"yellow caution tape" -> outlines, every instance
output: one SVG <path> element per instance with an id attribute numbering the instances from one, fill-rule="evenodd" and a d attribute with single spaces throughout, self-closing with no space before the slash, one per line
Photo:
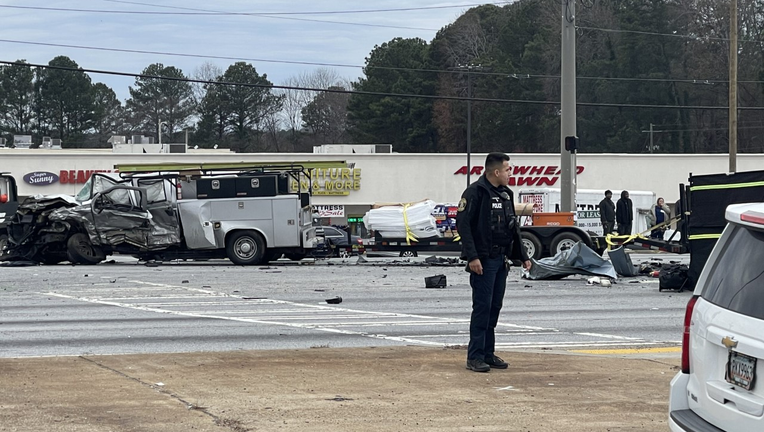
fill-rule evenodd
<path id="1" fill-rule="evenodd" d="M 608 245 L 608 249 L 610 249 L 610 246 L 620 246 L 630 242 L 638 238 L 646 240 L 648 239 L 645 235 L 656 229 L 667 227 L 673 223 L 681 219 L 681 215 L 674 216 L 675 217 L 649 228 L 646 230 L 640 233 L 629 235 L 619 235 L 607 234 L 605 237 L 606 242 Z M 613 241 L 618 239 L 620 242 Z M 689 212 L 685 213 L 689 215 Z"/>
<path id="2" fill-rule="evenodd" d="M 643 239 L 648 239 L 641 232 L 636 234 L 626 235 L 618 235 L 610 234 L 606 235 L 605 240 L 608 245 L 608 249 L 610 249 L 610 246 L 620 246 L 632 241 L 638 238 Z M 621 240 L 623 241 L 617 242 L 612 239 Z"/>

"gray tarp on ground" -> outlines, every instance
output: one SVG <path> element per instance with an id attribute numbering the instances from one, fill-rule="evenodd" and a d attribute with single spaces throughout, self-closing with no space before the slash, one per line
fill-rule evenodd
<path id="1" fill-rule="evenodd" d="M 639 266 L 633 264 L 629 255 L 625 253 L 625 247 L 621 246 L 616 249 L 608 251 L 608 256 L 616 272 L 620 275 L 626 277 L 631 277 L 639 275 Z"/>
<path id="2" fill-rule="evenodd" d="M 610 261 L 604 259 L 582 242 L 578 242 L 572 248 L 562 251 L 553 257 L 545 258 L 538 260 L 531 260 L 533 264 L 529 272 L 524 272 L 523 277 L 531 280 L 552 279 L 560 279 L 570 275 L 582 274 L 587 275 L 602 276 L 617 279 L 616 271 Z"/>

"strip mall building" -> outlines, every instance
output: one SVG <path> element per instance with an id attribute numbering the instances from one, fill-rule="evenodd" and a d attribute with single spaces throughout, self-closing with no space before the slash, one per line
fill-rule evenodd
<path id="1" fill-rule="evenodd" d="M 0 149 L 0 172 L 9 172 L 17 179 L 20 195 L 25 196 L 41 194 L 75 194 L 87 180 L 92 172 L 113 172 L 116 164 L 272 162 L 344 160 L 350 168 L 316 171 L 312 177 L 314 195 L 313 202 L 323 216 L 331 218 L 331 224 L 343 225 L 364 215 L 375 202 L 412 202 L 428 198 L 440 203 L 456 203 L 467 184 L 466 156 L 461 154 L 359 153 L 348 154 L 306 153 L 259 153 L 247 154 L 226 152 L 135 154 L 114 153 L 110 150 L 34 150 Z M 581 189 L 612 190 L 616 199 L 622 190 L 651 191 L 671 204 L 679 198 L 679 183 L 686 183 L 690 174 L 718 174 L 728 171 L 729 156 L 725 154 L 593 154 L 578 153 L 577 158 L 577 187 Z M 516 191 L 532 188 L 560 188 L 560 154 L 513 154 L 511 162 L 515 169 L 511 187 Z M 764 154 L 744 154 L 737 157 L 738 172 L 764 168 Z M 473 154 L 470 178 L 473 182 L 481 174 L 485 154 Z"/>

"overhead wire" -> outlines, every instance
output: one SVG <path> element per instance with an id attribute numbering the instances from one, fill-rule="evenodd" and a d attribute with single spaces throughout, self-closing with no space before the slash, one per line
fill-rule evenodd
<path id="1" fill-rule="evenodd" d="M 683 129 L 663 130 L 655 129 L 651 131 L 647 130 L 641 132 L 650 133 L 648 132 L 657 133 L 665 133 L 688 132 L 694 132 L 717 131 L 726 131 L 730 128 L 698 128 L 694 129 Z M 737 130 L 753 130 L 764 129 L 764 126 L 749 126 L 745 127 L 738 127 Z"/>
<path id="2" fill-rule="evenodd" d="M 211 80 L 159 76 L 126 72 L 81 68 L 76 68 L 11 61 L 0 61 L 0 64 L 79 72 L 129 77 L 215 85 L 223 85 L 275 89 L 309 91 L 316 92 L 365 95 L 387 97 L 412 98 L 435 100 L 469 101 L 495 103 L 553 105 L 559 105 L 559 101 L 526 100 L 491 98 L 476 97 L 468 98 L 457 96 L 431 95 L 364 91 L 360 90 L 351 90 L 335 88 L 316 88 L 282 85 L 272 85 L 232 82 L 226 82 Z M 577 102 L 578 106 L 597 107 L 672 109 L 690 109 L 705 110 L 728 109 L 728 106 L 706 106 L 639 104 Z M 764 111 L 764 107 L 739 107 L 740 110 L 749 111 Z"/>
<path id="3" fill-rule="evenodd" d="M 492 76 L 519 79 L 560 79 L 560 75 L 531 74 L 523 73 L 472 71 L 422 68 L 411 68 L 387 66 L 366 66 L 336 63 L 283 60 L 242 57 L 182 53 L 159 51 L 113 48 L 67 44 L 63 44 L 5 39 L 0 39 L 0 43 L 20 44 L 99 51 L 144 54 L 190 58 L 226 60 L 284 64 L 364 69 L 373 69 L 431 73 L 468 74 L 475 76 Z M 726 84 L 728 80 L 714 79 L 658 78 L 612 77 L 577 76 L 577 80 L 616 81 L 659 82 L 673 82 L 695 84 Z M 739 83 L 750 83 L 755 84 L 764 83 L 762 80 L 738 80 Z"/>
<path id="4" fill-rule="evenodd" d="M 198 15 L 223 16 L 246 15 L 245 13 L 209 12 L 170 12 L 128 11 L 115 11 L 84 9 L 62 8 L 28 6 L 0 5 L 0 8 L 5 8 L 27 10 L 66 12 L 95 13 L 106 14 L 150 15 Z M 438 31 L 439 29 L 378 24 L 348 22 L 342 21 L 321 20 L 273 15 L 250 15 L 256 17 L 287 20 L 313 22 L 331 24 L 349 25 L 366 27 L 387 28 L 409 30 L 428 31 Z"/>
<path id="5" fill-rule="evenodd" d="M 547 75 L 519 73 L 444 71 L 446 70 L 350 65 L 344 64 L 245 58 L 188 54 L 94 47 L 71 45 L 41 43 L 0 39 L 0 42 L 53 46 L 80 49 L 137 53 L 188 57 L 252 61 L 274 63 L 309 65 L 350 68 L 373 68 L 404 71 L 419 71 L 429 73 L 466 73 L 474 75 L 499 76 L 519 79 L 560 79 L 560 75 Z M 361 10 L 266 12 L 226 12 L 176 6 L 161 5 L 124 0 L 101 0 L 108 2 L 193 11 L 203 14 L 224 15 L 244 15 L 257 16 L 287 14 L 330 14 L 353 13 L 368 13 L 453 8 L 481 5 L 476 3 L 453 5 Z M 664 82 L 668 81 L 680 83 L 701 84 L 729 83 L 725 79 L 649 78 L 623 77 L 601 77 L 577 76 L 576 79 L 581 80 Z M 115 12 L 102 10 L 0 5 L 0 7 L 17 8 L 38 8 L 44 10 L 84 11 L 110 13 Z M 618 32 L 628 32 L 655 35 L 682 37 L 682 35 L 635 31 L 616 29 L 605 29 L 592 27 L 576 26 L 583 29 Z M 764 82 L 760 80 L 738 80 L 739 83 L 759 84 Z M 570 1 L 577 0 L 558 0 L 569 10 Z M 496 1 L 488 4 L 509 4 L 515 1 Z M 154 14 L 160 12 L 140 11 L 142 13 Z M 588 5 L 582 0 L 584 7 L 591 7 L 593 3 Z M 426 30 L 421 28 L 409 27 L 409 29 Z M 360 24 L 358 23 L 340 23 L 344 24 Z M 136 11 L 123 11 L 131 13 Z"/>
<path id="6" fill-rule="evenodd" d="M 13 5 L 0 5 L 0 8 L 46 11 L 109 14 L 150 15 L 195 16 L 245 16 L 276 19 L 357 26 L 383 28 L 424 31 L 438 31 L 439 29 L 405 26 L 325 20 L 321 20 L 295 17 L 294 15 L 350 14 L 389 12 L 408 12 L 420 10 L 426 10 L 469 7 L 483 5 L 478 3 L 436 6 L 364 10 L 326 11 L 269 12 L 231 12 L 163 5 L 157 5 L 145 3 L 111 0 L 114 2 L 189 11 L 184 12 L 138 11 L 68 8 L 58 7 L 23 6 Z M 498 1 L 489 4 L 509 4 L 513 1 Z"/>
<path id="7" fill-rule="evenodd" d="M 702 36 L 690 35 L 674 33 L 665 33 L 642 31 L 636 30 L 614 29 L 603 28 L 583 26 L 576 26 L 580 29 L 616 33 L 625 33 L 655 36 L 673 37 L 699 41 L 717 41 L 730 42 L 729 38 Z M 738 43 L 764 43 L 762 40 L 740 39 Z"/>
<path id="8" fill-rule="evenodd" d="M 497 5 L 514 3 L 514 1 L 504 0 L 506 1 L 498 1 L 482 3 L 454 4 L 450 5 L 430 6 L 400 8 L 353 10 L 315 11 L 300 11 L 278 12 L 220 12 L 221 14 L 244 15 L 316 15 L 339 14 L 357 14 L 370 13 L 393 12 L 404 12 L 443 9 L 448 9 L 481 6 L 487 4 Z M 105 2 L 146 6 L 170 9 L 206 12 L 211 12 L 206 10 L 176 6 L 163 5 L 123 0 L 100 0 Z"/>

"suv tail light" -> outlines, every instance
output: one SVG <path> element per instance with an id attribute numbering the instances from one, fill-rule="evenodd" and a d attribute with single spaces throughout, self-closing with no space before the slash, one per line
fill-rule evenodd
<path id="1" fill-rule="evenodd" d="M 764 214 L 757 212 L 751 211 L 747 211 L 742 213 L 740 217 L 741 221 L 751 222 L 764 225 Z"/>
<path id="2" fill-rule="evenodd" d="M 689 374 L 690 372 L 690 329 L 693 311 L 699 296 L 693 296 L 689 301 L 686 307 L 684 322 L 684 326 L 682 342 L 681 367 L 682 373 Z"/>

